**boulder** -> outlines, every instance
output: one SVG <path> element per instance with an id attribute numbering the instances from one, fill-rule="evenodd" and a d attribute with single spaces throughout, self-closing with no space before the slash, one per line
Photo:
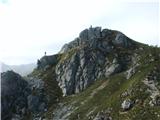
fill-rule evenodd
<path id="1" fill-rule="evenodd" d="M 121 71 L 121 68 L 119 64 L 111 64 L 111 65 L 106 67 L 105 76 L 108 77 L 110 75 L 118 72 Z"/>
<path id="2" fill-rule="evenodd" d="M 155 98 L 153 100 L 154 107 L 155 106 L 160 106 L 160 95 L 159 95 L 155 96 Z"/>
<path id="3" fill-rule="evenodd" d="M 130 99 L 127 99 L 123 101 L 121 105 L 121 108 L 125 111 L 130 109 L 133 103 Z"/>

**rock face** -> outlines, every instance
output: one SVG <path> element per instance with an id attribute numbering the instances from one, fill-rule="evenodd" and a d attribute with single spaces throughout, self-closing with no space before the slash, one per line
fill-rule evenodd
<path id="1" fill-rule="evenodd" d="M 2 102 L 1 100 L 2 116 L 2 120 L 6 120 L 11 119 L 13 113 L 22 115 L 26 113 L 21 110 L 25 110 L 27 107 L 27 96 L 28 96 L 30 91 L 27 87 L 28 84 L 27 83 L 21 76 L 17 74 L 12 71 L 7 71 L 9 72 L 2 73 L 1 76 L 2 79 L 1 84 L 1 95 Z"/>
<path id="2" fill-rule="evenodd" d="M 69 50 L 76 47 L 84 45 L 86 45 L 92 48 L 96 48 L 97 47 L 103 51 L 103 49 L 106 53 L 108 49 L 110 52 L 111 48 L 112 50 L 114 46 L 129 47 L 133 46 L 133 41 L 127 37 L 122 33 L 118 31 L 108 30 L 110 29 L 103 29 L 102 31 L 101 27 L 97 27 L 93 28 L 91 27 L 88 29 L 86 29 L 81 32 L 80 31 L 79 37 L 78 37 L 73 41 L 69 43 L 64 45 L 60 51 L 59 53 L 65 53 Z"/>
<path id="3" fill-rule="evenodd" d="M 32 113 L 33 116 L 40 113 L 44 112 L 47 108 L 47 104 L 48 102 L 44 89 L 44 83 L 43 81 L 39 79 L 33 78 L 28 79 L 27 81 L 22 78 L 19 74 L 15 73 L 12 71 L 8 71 L 1 74 L 2 81 L 1 82 L 1 91 L 2 89 L 1 95 L 2 115 L 2 120 L 7 120 L 14 119 L 18 120 L 25 119 L 26 116 L 30 114 L 28 113 Z"/>
<path id="4" fill-rule="evenodd" d="M 58 60 L 57 59 L 57 55 L 53 55 L 49 56 L 44 56 L 39 60 L 38 60 L 37 64 L 37 68 L 40 69 L 45 69 L 50 66 L 53 65 L 57 64 Z"/>
<path id="5" fill-rule="evenodd" d="M 62 48 L 60 52 L 62 54 L 63 54 L 61 59 L 56 66 L 57 81 L 59 82 L 59 85 L 63 92 L 64 96 L 76 93 L 78 93 L 83 90 L 90 85 L 96 80 L 102 77 L 107 77 L 112 74 L 123 71 L 125 69 L 129 62 L 131 58 L 129 55 L 125 54 L 122 57 L 123 53 L 118 53 L 119 49 L 123 49 L 127 48 L 134 49 L 135 45 L 135 43 L 123 34 L 117 31 L 114 31 L 106 29 L 102 30 L 101 27 L 97 27 L 93 28 L 91 26 L 91 28 L 83 30 L 80 34 L 78 38 L 68 44 L 65 44 Z M 118 54 L 113 54 L 116 52 Z"/>
<path id="6" fill-rule="evenodd" d="M 79 37 L 69 43 L 64 45 L 60 51 L 59 54 L 50 56 L 45 56 L 38 60 L 38 69 L 45 70 L 47 70 L 50 66 L 54 66 L 55 70 L 56 79 L 60 88 L 61 88 L 64 96 L 73 94 L 82 91 L 92 84 L 92 83 L 98 79 L 103 77 L 107 77 L 113 74 L 126 70 L 128 65 L 132 62 L 132 55 L 129 53 L 123 53 L 123 51 L 127 51 L 129 49 L 131 50 L 136 48 L 136 43 L 120 32 L 107 29 L 102 29 L 101 27 L 97 27 L 93 28 L 91 27 L 88 29 L 86 29 L 81 32 L 80 31 Z M 129 77 L 133 74 L 134 70 L 134 69 L 128 71 L 128 75 Z"/>
<path id="7" fill-rule="evenodd" d="M 138 61 L 139 61 L 139 57 L 135 54 L 134 54 L 131 59 L 132 63 L 131 61 L 131 66 L 130 67 L 126 72 L 126 79 L 128 79 L 134 75 L 137 71 L 137 67 L 139 66 Z"/>
<path id="8" fill-rule="evenodd" d="M 44 81 L 40 79 L 31 77 L 30 76 L 27 80 L 29 88 L 31 89 L 31 94 L 27 96 L 28 110 L 35 114 L 38 113 L 44 112 L 45 110 L 46 108 L 47 110 L 47 103 L 48 101 L 46 96 L 47 96 L 44 89 Z"/>

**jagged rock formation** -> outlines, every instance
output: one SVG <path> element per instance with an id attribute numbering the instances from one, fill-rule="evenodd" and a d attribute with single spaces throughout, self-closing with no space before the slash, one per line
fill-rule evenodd
<path id="1" fill-rule="evenodd" d="M 1 95 L 2 102 L 1 100 L 2 106 L 2 120 L 16 119 L 20 120 L 21 119 L 25 119 L 27 120 L 26 116 L 32 116 L 33 118 L 38 114 L 42 113 L 47 110 L 47 103 L 48 103 L 45 91 L 44 90 L 44 83 L 42 80 L 34 78 L 28 78 L 28 80 L 27 81 L 20 76 L 19 74 L 15 73 L 12 71 L 8 71 L 1 74 L 1 88 L 2 92 L 1 93 L 2 97 Z"/>
<path id="2" fill-rule="evenodd" d="M 106 52 L 110 52 L 115 46 L 124 47 L 129 47 L 133 46 L 134 42 L 130 39 L 127 37 L 122 33 L 118 31 L 108 30 L 110 29 L 103 29 L 102 31 L 101 27 L 94 27 L 96 28 L 89 27 L 91 28 L 87 29 L 84 30 L 80 33 L 78 38 L 77 38 L 73 41 L 68 44 L 65 44 L 60 51 L 60 53 L 65 53 L 69 51 L 70 49 L 78 47 L 85 45 L 88 47 L 93 48 L 93 49 L 96 48 L 100 49 L 102 51 Z"/>
<path id="3" fill-rule="evenodd" d="M 17 74 L 12 71 L 7 71 L 9 72 L 2 73 L 1 76 L 1 102 L 2 120 L 7 120 L 12 118 L 13 114 L 18 114 L 22 115 L 26 114 L 27 104 L 27 96 L 28 96 L 30 91 L 27 87 L 28 84 L 27 83 L 21 76 Z"/>
<path id="4" fill-rule="evenodd" d="M 74 94 L 84 90 L 98 79 L 103 77 L 107 77 L 115 73 L 121 72 L 127 69 L 127 66 L 135 60 L 133 59 L 132 61 L 133 55 L 130 53 L 124 53 L 122 52 L 128 49 L 132 50 L 137 48 L 136 47 L 137 43 L 134 41 L 130 39 L 122 33 L 121 32 L 107 29 L 101 29 L 101 27 L 97 27 L 93 28 L 91 26 L 89 29 L 85 29 L 80 33 L 78 38 L 68 44 L 65 44 L 57 55 L 47 56 L 42 57 L 38 62 L 38 69 L 42 69 L 45 70 L 50 66 L 55 66 L 55 69 L 56 79 L 58 82 L 59 86 L 62 90 L 64 96 Z M 131 76 L 131 73 L 127 75 Z M 129 71 L 133 71 L 133 68 L 132 70 Z"/>
<path id="5" fill-rule="evenodd" d="M 39 60 L 37 62 L 38 69 L 42 69 L 40 68 L 45 69 L 46 69 L 50 66 L 57 64 L 58 60 L 57 59 L 57 55 L 53 55 L 49 56 L 44 56 Z"/>
<path id="6" fill-rule="evenodd" d="M 47 110 L 47 105 L 48 101 L 46 96 L 47 96 L 45 91 L 44 88 L 44 81 L 40 79 L 31 77 L 28 77 L 27 79 L 28 85 L 31 90 L 31 94 L 27 96 L 28 110 L 34 114 L 41 113 L 42 111 L 42 113 Z"/>
<path id="7" fill-rule="evenodd" d="M 119 119 L 120 120 L 131 119 L 135 120 L 136 119 L 143 119 L 148 120 L 152 119 L 159 120 L 160 118 L 159 104 L 160 102 L 160 74 L 159 70 L 160 60 L 160 48 L 152 47 L 138 43 L 137 47 L 132 49 L 128 48 L 129 49 L 122 49 L 114 48 L 118 49 L 115 53 L 119 55 L 126 56 L 121 61 L 125 61 L 126 65 L 125 69 L 123 69 L 118 73 L 103 77 L 96 81 L 89 87 L 82 92 L 69 97 L 64 97 L 65 100 L 58 104 L 62 106 L 57 105 L 56 109 L 53 109 L 53 113 L 51 118 L 55 119 L 68 120 L 73 120 L 77 119 L 86 120 L 102 120 L 107 119 L 107 120 L 111 119 L 115 120 Z M 112 64 L 117 62 L 116 56 L 112 55 Z M 94 62 L 92 66 L 90 63 L 91 69 L 94 64 Z M 86 56 L 91 52 L 92 54 L 91 50 Z M 107 54 L 108 58 L 110 54 Z M 110 112 L 104 112 L 109 111 Z"/>
<path id="8" fill-rule="evenodd" d="M 126 67 L 129 63 L 131 60 L 131 55 L 127 54 L 122 55 L 122 53 L 119 53 L 120 48 L 125 49 L 135 49 L 136 45 L 136 43 L 127 37 L 123 34 L 117 31 L 114 31 L 106 29 L 101 30 L 101 27 L 94 27 L 96 28 L 91 28 L 83 30 L 80 34 L 78 38 L 68 44 L 65 44 L 61 51 L 59 52 L 64 54 L 66 55 L 62 55 L 62 60 L 60 60 L 56 66 L 57 81 L 59 82 L 59 85 L 62 90 L 64 95 L 68 95 L 72 94 L 77 93 L 84 90 L 96 80 L 102 77 L 107 77 L 112 74 L 120 72 L 126 69 Z M 114 57 L 110 58 L 109 57 L 113 55 L 113 56 Z"/>
<path id="9" fill-rule="evenodd" d="M 121 32 L 107 29 L 101 29 L 101 27 L 97 27 L 91 28 L 83 30 L 76 39 L 69 43 L 64 45 L 58 54 L 54 56 L 56 59 L 56 64 L 50 64 L 43 66 L 40 70 L 44 71 L 55 70 L 51 72 L 55 75 L 54 77 L 62 91 L 64 96 L 75 94 L 74 96 L 65 99 L 62 103 L 60 102 L 54 110 L 51 119 L 58 119 L 67 120 L 82 119 L 86 120 L 91 119 L 120 119 L 124 118 L 127 119 L 128 114 L 134 119 L 139 119 L 139 109 L 143 109 L 145 115 L 148 113 L 146 108 L 137 108 L 139 104 L 144 106 L 149 104 L 149 97 L 145 97 L 149 94 L 147 91 L 147 86 L 141 82 L 148 70 L 149 72 L 154 61 L 157 66 L 158 54 L 154 48 L 150 48 L 143 44 L 134 41 L 129 38 L 122 33 Z M 99 114 L 102 112 L 98 110 L 105 110 L 111 107 L 111 111 L 106 114 Z M 95 83 L 99 83 L 98 81 L 104 79 L 108 79 L 98 86 L 94 87 Z M 157 106 L 159 103 L 159 98 L 158 95 L 155 99 Z M 158 117 L 159 113 L 156 115 L 152 115 L 156 118 Z M 134 111 L 129 114 L 128 111 Z M 151 52 L 153 54 L 148 56 Z M 118 76 L 114 78 L 111 76 Z M 83 94 L 76 94 L 81 92 Z M 149 115 L 148 118 L 152 118 Z M 154 51 L 156 53 L 153 55 Z"/>

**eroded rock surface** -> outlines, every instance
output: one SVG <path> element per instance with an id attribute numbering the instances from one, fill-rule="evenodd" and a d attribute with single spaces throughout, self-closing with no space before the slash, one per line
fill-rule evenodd
<path id="1" fill-rule="evenodd" d="M 26 116 L 30 116 L 32 113 L 32 116 L 42 113 L 47 110 L 47 105 L 48 101 L 46 96 L 47 96 L 44 90 L 44 83 L 42 80 L 35 78 L 27 78 L 27 81 L 18 74 L 13 72 L 14 71 L 8 71 L 1 74 L 2 79 L 1 83 L 2 97 L 1 106 L 2 104 L 2 120 L 6 120 L 15 119 L 17 120 L 26 119 Z"/>
<path id="2" fill-rule="evenodd" d="M 59 82 L 59 85 L 63 92 L 64 96 L 76 93 L 78 93 L 86 88 L 90 85 L 96 80 L 102 77 L 107 77 L 111 75 L 122 71 L 126 69 L 126 67 L 129 63 L 130 60 L 131 62 L 131 56 L 126 54 L 122 55 L 121 53 L 117 54 L 114 54 L 114 52 L 118 53 L 117 50 L 122 48 L 123 49 L 130 47 L 131 50 L 135 47 L 135 43 L 123 34 L 117 31 L 114 31 L 106 29 L 102 30 L 101 27 L 97 27 L 93 28 L 91 27 L 88 29 L 86 29 L 81 32 L 78 38 L 68 44 L 65 44 L 60 53 L 62 53 L 63 58 L 62 59 L 56 66 L 57 81 Z"/>
<path id="3" fill-rule="evenodd" d="M 27 97 L 30 93 L 30 88 L 29 90 L 27 82 L 21 77 L 21 76 L 17 74 L 12 71 L 8 71 L 1 74 L 1 106 L 2 116 L 2 120 L 7 120 L 12 118 L 13 113 L 18 114 L 21 116 L 23 116 L 23 114 L 26 114 L 26 111 L 23 112 L 23 109 L 27 109 Z"/>

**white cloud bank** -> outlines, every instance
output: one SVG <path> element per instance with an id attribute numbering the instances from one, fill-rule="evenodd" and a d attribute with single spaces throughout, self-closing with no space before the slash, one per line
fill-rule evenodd
<path id="1" fill-rule="evenodd" d="M 117 2 L 110 2 L 107 0 L 0 0 L 0 56 L 0 60 L 8 64 L 18 64 L 34 62 L 43 55 L 45 50 L 49 54 L 53 54 L 59 51 L 63 44 L 72 40 L 77 37 L 80 31 L 87 28 L 91 25 L 96 26 L 101 26 L 105 28 L 113 29 L 121 31 L 129 37 L 135 40 L 148 44 L 156 45 L 160 44 L 158 34 L 159 36 L 159 25 L 158 21 L 159 11 L 159 6 L 158 1 L 140 1 L 142 2 L 135 1 L 127 2 L 129 1 Z"/>

